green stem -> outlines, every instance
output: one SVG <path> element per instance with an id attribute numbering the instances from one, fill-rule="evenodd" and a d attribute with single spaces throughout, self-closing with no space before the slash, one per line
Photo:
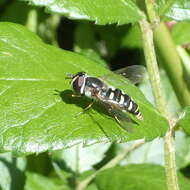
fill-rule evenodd
<path id="1" fill-rule="evenodd" d="M 59 47 L 57 40 L 57 28 L 59 23 L 61 19 L 61 16 L 57 14 L 51 14 L 48 20 L 48 26 L 50 27 L 51 35 L 52 33 L 51 37 L 51 41 L 52 45 L 57 46 L 55 47 Z"/>
<path id="2" fill-rule="evenodd" d="M 157 63 L 155 51 L 153 41 L 153 33 L 150 24 L 145 20 L 141 20 L 140 22 L 141 32 L 142 30 L 142 35 L 144 46 L 144 51 L 147 67 L 150 80 L 153 93 L 153 94 L 155 98 L 155 102 L 158 109 L 163 115 L 167 115 L 166 111 L 165 110 L 165 101 L 163 97 L 163 92 L 161 86 L 159 71 Z"/>
<path id="3" fill-rule="evenodd" d="M 173 128 L 173 126 L 171 122 L 168 114 L 166 111 L 165 107 L 166 103 L 163 97 L 163 92 L 161 87 L 159 71 L 157 63 L 155 51 L 153 41 L 153 34 L 151 26 L 146 20 L 140 20 L 140 25 L 142 33 L 145 57 L 148 70 L 148 72 L 156 104 L 158 109 L 168 120 L 170 124 L 170 127 L 167 132 L 165 138 L 165 146 L 164 150 L 165 164 L 166 177 L 168 190 L 179 190 L 177 175 L 175 160 L 175 149 L 172 132 Z"/>
<path id="4" fill-rule="evenodd" d="M 80 171 L 79 167 L 80 159 L 79 153 L 80 149 L 80 144 L 76 145 L 76 150 L 75 151 L 76 153 L 75 157 L 76 155 L 75 161 L 76 159 L 76 167 L 75 165 L 76 171 L 77 176 L 78 175 Z"/>
<path id="5" fill-rule="evenodd" d="M 170 127 L 170 128 L 166 134 L 165 136 L 164 147 L 164 151 L 165 165 L 166 177 L 168 190 L 179 190 L 178 180 L 177 175 L 176 167 L 175 156 L 175 145 L 174 140 L 172 127 Z"/>
<path id="6" fill-rule="evenodd" d="M 35 9 L 31 9 L 28 14 L 27 23 L 26 21 L 26 26 L 29 30 L 33 32 L 37 32 L 37 25 L 38 23 L 37 18 L 38 14 L 37 16 L 37 11 Z"/>
<path id="7" fill-rule="evenodd" d="M 112 168 L 114 167 L 129 154 L 129 153 L 143 144 L 144 144 L 144 140 L 140 140 L 142 141 L 139 141 L 132 146 L 131 147 L 131 148 L 126 150 L 111 160 L 101 168 L 97 171 L 88 177 L 84 180 L 78 183 L 77 188 L 76 186 L 76 190 L 85 190 L 87 186 L 97 175 L 98 174 L 102 171 L 106 169 Z"/>
<path id="8" fill-rule="evenodd" d="M 181 46 L 177 46 L 177 50 L 180 57 L 183 63 L 185 71 L 187 72 L 188 76 L 190 76 L 190 57 L 186 50 L 182 47 Z"/>
<path id="9" fill-rule="evenodd" d="M 159 21 L 159 18 L 156 14 L 154 10 L 154 8 L 156 5 L 154 1 L 155 0 L 145 0 L 146 3 L 146 7 L 150 22 L 153 23 L 155 23 L 158 19 Z"/>
<path id="10" fill-rule="evenodd" d="M 184 69 L 174 43 L 169 32 L 164 23 L 161 23 L 160 26 L 155 29 L 154 33 L 154 37 L 156 45 L 163 59 L 163 64 L 162 64 L 166 71 L 179 101 L 182 106 L 190 105 L 190 93 L 187 86 L 184 75 Z"/>

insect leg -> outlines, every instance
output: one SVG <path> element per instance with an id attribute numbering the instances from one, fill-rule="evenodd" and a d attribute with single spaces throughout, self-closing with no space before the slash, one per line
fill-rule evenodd
<path id="1" fill-rule="evenodd" d="M 94 103 L 93 99 L 92 101 L 87 107 L 83 109 L 84 112 L 91 108 Z"/>
<path id="2" fill-rule="evenodd" d="M 109 112 L 111 116 L 113 116 L 117 123 L 121 126 L 122 126 L 120 121 L 119 120 L 117 116 L 113 111 L 114 108 L 110 105 L 110 109 L 109 107 L 108 112 Z"/>
<path id="3" fill-rule="evenodd" d="M 92 101 L 88 106 L 83 109 L 84 110 L 76 114 L 76 116 L 78 116 L 84 113 L 91 108 L 94 103 L 93 99 Z"/>
<path id="4" fill-rule="evenodd" d="M 121 126 L 122 126 L 121 123 L 116 115 L 114 114 L 113 116 L 117 123 Z"/>

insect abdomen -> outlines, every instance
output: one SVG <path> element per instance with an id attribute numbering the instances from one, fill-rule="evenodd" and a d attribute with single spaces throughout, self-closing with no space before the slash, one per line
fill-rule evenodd
<path id="1" fill-rule="evenodd" d="M 108 99 L 119 106 L 122 111 L 126 111 L 131 113 L 135 115 L 138 119 L 142 120 L 143 119 L 141 113 L 139 111 L 138 106 L 128 95 L 124 93 L 119 89 L 113 89 L 109 88 L 106 94 L 106 98 Z"/>
<path id="2" fill-rule="evenodd" d="M 126 94 L 124 94 L 124 107 L 126 110 L 127 111 L 133 114 L 138 118 L 136 119 L 143 120 L 143 118 L 140 112 L 137 104 Z"/>

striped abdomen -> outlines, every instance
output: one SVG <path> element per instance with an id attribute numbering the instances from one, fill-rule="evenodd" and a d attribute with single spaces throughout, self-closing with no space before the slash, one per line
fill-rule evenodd
<path id="1" fill-rule="evenodd" d="M 122 111 L 126 111 L 131 113 L 135 115 L 137 118 L 138 119 L 142 120 L 143 118 L 138 108 L 138 106 L 128 95 L 124 93 L 119 89 L 115 89 L 109 88 L 107 92 L 106 91 L 106 96 L 105 98 L 109 101 L 113 103 L 111 104 L 116 104 Z"/>

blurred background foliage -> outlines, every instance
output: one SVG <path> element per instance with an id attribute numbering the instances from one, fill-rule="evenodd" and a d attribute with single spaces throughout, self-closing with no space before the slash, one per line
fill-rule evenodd
<path id="1" fill-rule="evenodd" d="M 15 0 L 0 0 L 0 21 L 17 23 L 25 26 L 30 30 L 38 35 L 44 42 L 54 46 L 81 54 L 85 56 L 106 68 L 113 70 L 132 65 L 144 65 L 145 63 L 141 33 L 138 23 L 119 25 L 114 24 L 108 25 L 95 25 L 94 21 L 72 20 L 59 14 L 51 12 L 40 6 L 35 6 L 27 2 Z M 0 171 L 1 175 L 0 186 L 2 190 L 18 190 L 22 189 L 31 190 L 39 190 L 43 189 L 60 190 L 74 189 L 80 180 L 85 179 L 124 151 L 132 146 L 135 142 L 118 144 L 114 143 L 95 144 L 85 148 L 80 145 L 76 145 L 69 149 L 16 158 L 9 153 L 4 153 L 0 155 Z M 163 138 L 158 138 L 150 142 L 148 142 L 133 151 L 128 155 L 119 163 L 119 167 L 106 172 L 100 173 L 97 177 L 86 189 L 90 190 L 132 189 L 125 183 L 126 178 L 132 184 L 140 183 L 139 189 L 147 189 L 148 181 L 152 180 L 150 188 L 160 189 L 166 189 L 163 170 L 164 163 L 163 156 Z M 165 10 L 168 17 L 164 19 L 167 27 L 174 42 L 180 57 L 187 71 L 190 72 L 190 21 L 188 21 L 188 12 L 185 22 L 182 16 L 178 19 L 183 21 L 181 22 L 170 19 L 178 16 L 170 11 Z M 187 180 L 180 189 L 189 189 L 190 179 L 190 137 L 182 131 L 176 132 L 176 160 L 178 170 L 186 177 L 182 181 Z M 180 116 L 180 112 L 183 108 L 176 95 L 168 75 L 163 66 L 164 58 L 163 54 L 160 50 L 158 44 L 157 51 L 158 60 L 161 72 L 161 80 L 164 88 L 166 101 L 167 103 L 166 107 L 169 113 L 176 119 Z M 154 105 L 154 100 L 149 81 L 145 80 L 139 86 L 141 90 L 149 101 Z M 130 177 L 138 173 L 141 177 L 146 176 L 144 179 Z M 148 171 L 151 165 L 148 167 L 149 164 L 156 164 L 159 166 L 152 166 L 151 171 Z M 160 7 L 164 6 L 164 1 L 159 1 Z M 181 0 L 178 5 L 178 10 L 183 1 Z M 160 14 L 162 15 L 163 9 L 159 8 Z M 159 173 L 152 174 L 154 170 Z M 159 179 L 155 182 L 153 179 Z"/>

